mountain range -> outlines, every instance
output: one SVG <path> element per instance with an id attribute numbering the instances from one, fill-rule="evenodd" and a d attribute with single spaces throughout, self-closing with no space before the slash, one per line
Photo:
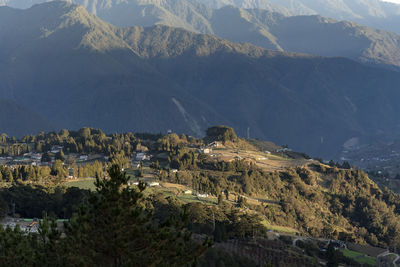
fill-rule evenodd
<path id="1" fill-rule="evenodd" d="M 262 9 L 287 15 L 319 15 L 340 20 L 347 20 L 356 22 L 373 27 L 378 28 L 380 20 L 388 19 L 392 19 L 400 15 L 400 5 L 378 0 L 279 0 L 198 0 L 198 2 L 212 8 L 217 9 L 226 6 L 234 6 L 247 9 Z M 91 12 L 97 14 L 113 8 L 119 5 L 130 5 L 136 1 L 128 0 L 68 0 L 68 1 L 83 5 Z M 52 1 L 53 0 L 0 0 L 0 5 L 7 5 L 18 8 L 28 8 L 35 4 Z M 160 0 L 153 1 L 145 0 L 140 0 L 135 3 L 141 5 L 157 4 L 160 6 L 169 5 L 174 6 L 179 1 L 173 0 L 166 1 Z M 399 25 L 389 25 L 389 21 L 387 21 L 386 26 L 390 28 L 395 28 L 399 29 Z"/>
<path id="2" fill-rule="evenodd" d="M 241 135 L 245 136 L 249 127 L 251 136 L 271 140 L 311 154 L 332 157 L 339 151 L 342 144 L 351 138 L 357 138 L 362 142 L 399 136 L 398 100 L 400 93 L 393 85 L 400 83 L 400 75 L 396 72 L 366 66 L 344 58 L 327 58 L 268 50 L 248 44 L 233 43 L 210 35 L 199 34 L 182 29 L 163 26 L 119 28 L 105 22 L 86 11 L 83 7 L 61 2 L 51 2 L 33 6 L 25 11 L 1 6 L 0 16 L 0 99 L 16 103 L 25 110 L 20 119 L 35 121 L 32 117 L 36 118 L 37 124 L 51 125 L 55 129 L 66 128 L 75 129 L 86 125 L 101 128 L 109 132 L 126 130 L 159 132 L 171 129 L 177 132 L 188 132 L 193 135 L 201 135 L 209 125 L 226 124 L 234 126 Z M 4 127 L 0 131 L 18 135 L 35 132 L 36 128 L 28 126 L 20 131 Z M 3 120 L 0 125 L 8 125 Z"/>
<path id="3" fill-rule="evenodd" d="M 378 0 L 200 0 L 204 3 L 214 8 L 219 8 L 228 5 L 251 9 L 273 9 L 276 11 L 278 7 L 285 10 L 288 13 L 292 15 L 319 15 L 340 20 L 347 20 L 354 21 L 373 27 L 379 26 L 378 22 L 383 22 L 384 19 L 391 19 L 400 15 L 400 5 Z M 391 25 L 387 22 L 385 26 L 399 29 L 399 25 Z"/>
<path id="4" fill-rule="evenodd" d="M 351 21 L 374 28 L 400 33 L 400 5 L 379 0 L 198 0 L 211 7 L 217 9 L 229 5 L 247 9 L 264 9 L 289 15 L 318 15 L 339 20 Z"/>
<path id="5" fill-rule="evenodd" d="M 158 24 L 182 28 L 195 32 L 215 35 L 233 42 L 248 42 L 255 45 L 272 50 L 305 53 L 323 56 L 339 56 L 346 57 L 366 63 L 389 67 L 398 70 L 400 66 L 400 35 L 359 25 L 355 23 L 330 19 L 315 15 L 309 16 L 287 16 L 292 13 L 279 8 L 274 5 L 268 10 L 260 9 L 245 9 L 233 6 L 225 6 L 218 9 L 213 9 L 196 0 L 172 0 L 168 1 L 152 0 L 110 0 L 104 1 L 84 0 L 74 0 L 75 3 L 83 5 L 89 12 L 114 25 L 122 27 L 137 26 L 151 26 Z M 262 1 L 254 2 L 236 1 L 231 3 L 245 7 L 252 8 L 256 7 L 267 8 Z M 43 0 L 25 2 L 21 0 L 11 1 L 7 4 L 24 7 Z M 206 3 L 216 7 L 223 6 L 215 3 Z M 379 5 L 385 6 L 387 5 L 379 2 Z M 334 4 L 328 1 L 326 5 Z"/>

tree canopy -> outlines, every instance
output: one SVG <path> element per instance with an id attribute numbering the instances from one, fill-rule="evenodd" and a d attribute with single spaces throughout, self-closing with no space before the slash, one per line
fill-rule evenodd
<path id="1" fill-rule="evenodd" d="M 221 126 L 223 125 L 219 126 L 216 126 L 208 128 L 206 132 L 206 138 L 208 142 L 216 141 L 220 141 L 224 142 L 229 141 L 235 142 L 238 138 L 233 128 L 226 126 Z"/>
<path id="2" fill-rule="evenodd" d="M 40 224 L 38 234 L 31 233 L 27 234 L 21 232 L 18 226 L 14 229 L 0 227 L 0 236 L 3 241 L 0 244 L 0 262 L 16 265 L 31 266 L 139 266 L 183 266 L 191 263 L 207 249 L 209 244 L 208 240 L 201 242 L 194 242 L 189 231 L 185 227 L 187 214 L 183 213 L 180 217 L 171 218 L 161 224 L 152 220 L 152 213 L 146 210 L 142 204 L 142 193 L 145 188 L 144 184 L 134 187 L 127 187 L 128 178 L 116 164 L 109 169 L 109 178 L 96 178 L 96 191 L 90 192 L 86 202 L 82 203 L 78 211 L 65 226 L 65 237 L 61 239 L 61 234 L 54 219 L 44 217 Z"/>

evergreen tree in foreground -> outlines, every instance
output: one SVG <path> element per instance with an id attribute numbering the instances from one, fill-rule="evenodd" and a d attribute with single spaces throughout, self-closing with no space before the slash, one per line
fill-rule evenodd
<path id="1" fill-rule="evenodd" d="M 0 254 L 0 267 L 6 262 L 15 265 L 31 262 L 33 266 L 184 266 L 192 263 L 209 247 L 209 241 L 194 242 L 189 231 L 185 227 L 186 213 L 177 219 L 172 218 L 163 224 L 156 224 L 152 219 L 152 214 L 144 209 L 141 204 L 142 191 L 146 188 L 142 183 L 138 188 L 127 187 L 128 177 L 122 173 L 117 165 L 113 165 L 109 170 L 109 179 L 96 178 L 96 192 L 91 192 L 86 204 L 82 204 L 78 211 L 65 226 L 65 237 L 61 236 L 55 226 L 54 220 L 50 220 L 45 217 L 39 228 L 39 234 L 21 234 L 19 229 L 13 230 L 0 228 Z M 29 260 L 24 257 L 16 257 L 13 250 L 20 244 L 24 247 L 19 250 L 29 252 Z"/>

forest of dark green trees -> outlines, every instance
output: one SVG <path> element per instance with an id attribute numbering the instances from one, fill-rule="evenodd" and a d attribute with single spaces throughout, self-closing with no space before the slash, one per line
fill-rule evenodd
<path id="1" fill-rule="evenodd" d="M 126 187 L 128 178 L 116 164 L 109 169 L 109 179 L 96 179 L 96 191 L 87 193 L 86 201 L 80 205 L 69 221 L 64 226 L 64 235 L 62 236 L 55 220 L 44 215 L 39 224 L 39 232 L 26 234 L 17 227 L 13 229 L 0 227 L 0 262 L 2 266 L 10 265 L 15 266 L 109 266 L 182 266 L 192 262 L 206 250 L 211 243 L 206 239 L 201 242 L 194 242 L 184 223 L 187 215 L 183 213 L 175 218 L 170 217 L 168 221 L 158 222 L 152 219 L 152 214 L 141 205 L 142 192 L 146 187 L 141 183 L 138 188 Z"/>

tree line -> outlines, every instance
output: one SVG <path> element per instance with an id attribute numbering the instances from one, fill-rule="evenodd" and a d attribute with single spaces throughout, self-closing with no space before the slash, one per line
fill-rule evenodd
<path id="1" fill-rule="evenodd" d="M 109 155 L 123 151 L 128 155 L 131 155 L 135 148 L 138 139 L 131 133 L 111 134 L 107 135 L 100 129 L 89 128 L 85 127 L 77 131 L 69 131 L 64 129 L 57 133 L 53 132 L 46 133 L 42 132 L 36 135 L 29 135 L 24 137 L 19 140 L 14 137 L 9 137 L 4 134 L 1 135 L 0 142 L 0 156 L 19 156 L 29 152 L 43 153 L 51 150 L 53 146 L 63 146 L 63 153 L 94 154 L 99 153 Z"/>

